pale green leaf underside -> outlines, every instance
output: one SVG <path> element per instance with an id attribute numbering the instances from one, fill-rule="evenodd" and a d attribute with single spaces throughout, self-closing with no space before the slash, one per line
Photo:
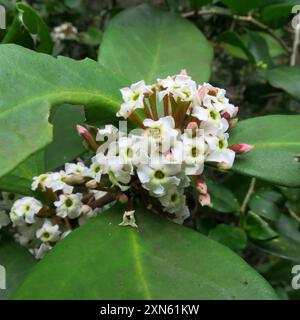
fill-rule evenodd
<path id="1" fill-rule="evenodd" d="M 209 80 L 211 64 L 213 53 L 212 47 L 203 35 L 193 24 L 174 13 L 165 12 L 145 4 L 137 7 L 126 10 L 118 15 L 110 22 L 107 30 L 104 35 L 103 41 L 99 53 L 99 62 L 106 67 L 132 82 L 143 80 L 150 84 L 160 78 L 179 73 L 181 69 L 186 69 L 193 79 L 201 83 Z"/>
<path id="2" fill-rule="evenodd" d="M 192 230 L 167 221 L 151 213 L 140 209 L 135 212 L 139 229 L 118 226 L 122 218 L 122 208 L 115 206 L 102 214 L 74 232 L 54 248 L 32 271 L 21 286 L 16 295 L 15 299 L 173 299 L 275 299 L 276 295 L 267 282 L 253 269 L 229 249 Z"/>
<path id="3" fill-rule="evenodd" d="M 300 156 L 300 115 L 273 115 L 253 118 L 243 121 L 237 124 L 230 134 L 230 144 L 241 143 L 253 144 L 255 147 L 251 152 L 237 157 L 233 169 L 237 172 L 252 176 L 272 182 L 276 184 L 294 187 L 300 186 L 300 162 L 296 160 L 296 156 Z"/>

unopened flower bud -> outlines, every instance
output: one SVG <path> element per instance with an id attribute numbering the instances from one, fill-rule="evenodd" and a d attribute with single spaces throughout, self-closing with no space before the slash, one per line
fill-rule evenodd
<path id="1" fill-rule="evenodd" d="M 234 110 L 232 117 L 235 117 L 237 114 L 239 110 L 239 107 L 235 107 Z"/>
<path id="2" fill-rule="evenodd" d="M 207 194 L 207 185 L 203 178 L 199 177 L 201 176 L 196 176 L 195 179 L 196 183 L 196 187 L 199 192 L 204 195 Z"/>
<path id="3" fill-rule="evenodd" d="M 91 180 L 87 182 L 86 182 L 85 186 L 89 189 L 96 189 L 98 186 L 98 182 L 95 180 L 93 179 Z"/>
<path id="4" fill-rule="evenodd" d="M 229 146 L 229 150 L 230 149 L 234 151 L 238 154 L 241 154 L 246 153 L 250 151 L 254 148 L 254 145 L 248 144 L 234 144 L 236 145 Z"/>
<path id="5" fill-rule="evenodd" d="M 93 209 L 89 206 L 84 204 L 84 205 L 81 206 L 81 211 L 80 213 L 84 215 L 88 215 Z"/>
<path id="6" fill-rule="evenodd" d="M 198 198 L 199 203 L 203 206 L 207 206 L 212 207 L 211 199 L 209 193 L 205 193 L 207 194 L 200 194 Z"/>
<path id="7" fill-rule="evenodd" d="M 118 201 L 123 204 L 127 203 L 128 201 L 128 197 L 125 193 L 121 193 L 121 192 L 117 194 L 116 199 Z"/>
<path id="8" fill-rule="evenodd" d="M 68 184 L 71 185 L 76 185 L 81 184 L 85 182 L 85 177 L 78 175 L 69 175 L 65 177 L 64 177 L 63 181 Z"/>
<path id="9" fill-rule="evenodd" d="M 224 162 L 220 162 L 218 163 L 217 164 L 217 168 L 224 170 L 227 170 L 231 168 L 233 166 L 229 164 Z"/>
<path id="10" fill-rule="evenodd" d="M 229 121 L 229 128 L 233 128 L 236 124 L 238 121 L 238 119 L 236 118 L 233 118 L 229 119 L 228 123 Z"/>
<path id="11" fill-rule="evenodd" d="M 84 127 L 80 125 L 76 125 L 77 131 L 81 137 L 82 136 L 84 138 L 88 145 L 93 151 L 97 151 L 98 147 L 99 147 L 95 140 L 89 131 Z"/>

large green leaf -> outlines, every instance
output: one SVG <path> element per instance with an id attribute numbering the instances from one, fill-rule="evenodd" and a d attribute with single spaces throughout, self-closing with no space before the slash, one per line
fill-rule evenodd
<path id="1" fill-rule="evenodd" d="M 263 71 L 261 71 L 261 75 L 273 86 L 284 90 L 297 99 L 300 99 L 300 67 L 282 66 L 280 67 L 279 67 Z"/>
<path id="2" fill-rule="evenodd" d="M 33 177 L 40 174 L 57 168 L 67 162 L 74 160 L 76 156 L 81 155 L 85 150 L 77 133 L 75 124 L 84 122 L 85 118 L 83 108 L 79 106 L 63 105 L 56 108 L 54 108 L 50 120 L 53 125 L 53 129 L 54 137 L 52 142 L 42 150 L 29 157 L 10 173 L 0 178 L 0 189 L 4 191 L 16 192 L 25 195 L 31 194 L 31 185 Z"/>
<path id="3" fill-rule="evenodd" d="M 1 97 L 0 104 L 0 176 L 6 174 L 28 157 L 51 142 L 52 138 L 51 127 L 48 123 L 49 110 L 52 105 L 67 103 L 87 106 L 89 121 L 94 123 L 110 119 L 120 106 L 120 94 L 119 89 L 133 81 L 143 79 L 151 81 L 157 77 L 178 72 L 183 68 L 187 68 L 197 80 L 208 80 L 212 50 L 203 35 L 189 22 L 174 14 L 164 13 L 147 6 L 141 6 L 136 9 L 131 9 L 120 14 L 119 18 L 115 18 L 105 36 L 105 40 L 101 49 L 102 54 L 101 65 L 88 59 L 79 62 L 61 56 L 57 59 L 44 55 L 35 53 L 14 45 L 0 45 L 0 69 L 1 73 L 0 82 Z M 129 34 L 123 34 L 120 30 L 127 30 Z M 136 61 L 134 65 L 128 62 Z M 172 33 L 167 32 L 170 27 Z"/>
<path id="4" fill-rule="evenodd" d="M 237 157 L 233 168 L 236 172 L 260 178 L 280 185 L 284 185 L 294 187 L 300 186 L 300 164 L 296 157 L 300 154 L 300 115 L 273 115 L 248 119 L 237 124 L 232 131 L 230 137 L 230 144 L 241 143 L 246 143 L 253 144 L 255 147 L 251 152 Z"/>
<path id="5" fill-rule="evenodd" d="M 249 10 L 254 9 L 260 5 L 261 5 L 262 1 L 263 0 L 250 0 L 252 1 L 246 0 L 222 0 L 222 2 L 230 8 L 234 13 L 243 14 L 247 13 Z"/>
<path id="6" fill-rule="evenodd" d="M 229 249 L 192 230 L 176 225 L 149 212 L 137 209 L 136 216 L 139 229 L 117 226 L 122 219 L 121 207 L 115 206 L 91 221 L 74 232 L 55 247 L 31 272 L 15 295 L 15 299 L 272 299 L 277 298 L 273 290 L 266 281 L 239 257 Z"/>
<path id="7" fill-rule="evenodd" d="M 143 79 L 148 83 L 154 82 L 157 78 L 179 73 L 181 69 L 187 69 L 188 73 L 196 80 L 200 82 L 208 81 L 210 73 L 210 66 L 212 58 L 212 47 L 198 29 L 193 24 L 174 13 L 163 12 L 148 5 L 142 5 L 137 7 L 125 10 L 114 18 L 110 23 L 108 28 L 104 35 L 103 41 L 99 53 L 99 62 L 131 82 L 135 82 Z"/>
<path id="8" fill-rule="evenodd" d="M 0 300 L 9 299 L 14 293 L 36 262 L 35 258 L 27 251 L 27 249 L 23 248 L 18 244 L 10 240 L 4 239 L 0 239 L 0 265 L 4 266 L 6 270 L 6 290 L 0 290 Z"/>
<path id="9" fill-rule="evenodd" d="M 119 88 L 124 85 L 117 80 L 113 73 L 107 70 L 96 62 L 88 59 L 79 62 L 65 57 L 54 58 L 50 56 L 34 52 L 15 45 L 0 45 L 0 69 L 1 73 L 0 82 L 1 97 L 0 102 L 0 176 L 10 171 L 19 163 L 38 150 L 50 143 L 52 139 L 52 133 L 51 126 L 48 122 L 49 110 L 50 106 L 65 103 L 97 107 L 100 113 L 105 113 L 112 116 L 119 107 L 120 101 Z"/>

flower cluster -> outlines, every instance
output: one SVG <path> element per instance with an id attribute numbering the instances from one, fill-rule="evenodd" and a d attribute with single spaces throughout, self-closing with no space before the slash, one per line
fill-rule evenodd
<path id="1" fill-rule="evenodd" d="M 19 198 L 14 202 L 9 213 L 9 219 L 5 212 L 0 212 L 0 226 L 7 226 L 11 220 L 15 233 L 15 240 L 28 248 L 39 259 L 75 227 L 84 223 L 114 201 L 128 203 L 121 225 L 137 227 L 134 215 L 134 207 L 135 199 L 139 200 L 148 208 L 165 215 L 177 223 L 183 223 L 190 213 L 186 198 L 188 188 L 195 187 L 198 193 L 198 200 L 201 205 L 210 205 L 210 198 L 203 175 L 205 162 L 224 170 L 232 167 L 236 153 L 248 152 L 253 147 L 245 144 L 228 145 L 228 129 L 235 124 L 238 109 L 229 102 L 225 90 L 214 87 L 206 83 L 198 86 L 184 71 L 178 75 L 159 80 L 154 84 L 148 85 L 141 81 L 121 90 L 123 101 L 116 116 L 135 122 L 138 128 L 127 134 L 127 121 L 121 121 L 118 129 L 112 125 L 107 125 L 103 128 L 77 126 L 78 133 L 84 138 L 86 145 L 96 153 L 92 158 L 76 163 L 66 163 L 63 170 L 43 174 L 33 178 L 32 189 L 42 195 L 39 200 L 32 197 Z"/>

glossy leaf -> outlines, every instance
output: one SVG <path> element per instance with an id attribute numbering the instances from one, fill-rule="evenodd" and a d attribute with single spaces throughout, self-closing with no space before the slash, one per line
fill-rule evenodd
<path id="1" fill-rule="evenodd" d="M 260 178 L 276 184 L 294 187 L 300 186 L 300 163 L 296 161 L 296 157 L 300 152 L 300 115 L 272 115 L 253 118 L 238 123 L 231 132 L 230 137 L 230 144 L 241 143 L 253 144 L 254 148 L 251 152 L 237 157 L 234 165 L 233 170 L 240 173 Z"/>
<path id="2" fill-rule="evenodd" d="M 147 299 L 272 299 L 277 298 L 273 290 L 266 281 L 239 257 L 227 248 L 194 231 L 167 221 L 149 212 L 137 210 L 136 217 L 139 229 L 118 226 L 122 218 L 121 208 L 115 206 L 110 209 L 74 232 L 55 247 L 33 270 L 21 286 L 14 298 L 19 299 Z"/>
<path id="3" fill-rule="evenodd" d="M 247 13 L 248 11 L 257 7 L 262 3 L 262 0 L 250 0 L 252 1 L 246 0 L 222 0 L 223 3 L 231 9 L 234 13 L 243 14 Z"/>
<path id="4" fill-rule="evenodd" d="M 213 229 L 209 232 L 209 237 L 227 246 L 232 249 L 237 251 L 241 250 L 245 248 L 247 244 L 247 237 L 245 232 L 243 229 L 230 225 L 223 224 L 219 224 Z"/>
<path id="5" fill-rule="evenodd" d="M 0 189 L 4 191 L 16 192 L 25 195 L 29 195 L 32 193 L 31 188 L 32 178 L 42 173 L 53 170 L 67 162 L 74 160 L 76 156 L 81 155 L 86 150 L 81 143 L 81 139 L 78 135 L 76 129 L 76 124 L 84 122 L 85 118 L 83 108 L 79 106 L 64 105 L 53 109 L 50 121 L 53 125 L 53 130 L 54 136 L 52 142 L 42 150 L 29 157 L 10 173 L 0 178 Z"/>
<path id="6" fill-rule="evenodd" d="M 129 84 L 143 79 L 147 83 L 151 83 L 165 76 L 179 73 L 181 69 L 186 69 L 193 79 L 199 82 L 208 81 L 210 74 L 210 68 L 212 57 L 212 48 L 201 32 L 190 22 L 182 18 L 175 13 L 163 12 L 155 8 L 148 5 L 140 5 L 138 7 L 127 9 L 112 19 L 104 35 L 102 44 L 99 53 L 99 62 L 123 78 L 127 79 Z"/>
<path id="7" fill-rule="evenodd" d="M 28 250 L 22 247 L 18 244 L 12 240 L 2 239 L 0 241 L 0 265 L 4 266 L 6 270 L 6 290 L 0 290 L 0 300 L 5 300 L 10 298 L 15 292 L 19 286 L 35 264 L 37 262 L 32 255 L 28 251 Z"/>
<path id="8" fill-rule="evenodd" d="M 255 213 L 251 211 L 250 210 L 247 214 L 246 221 L 244 228 L 247 232 L 250 238 L 260 240 L 269 240 L 275 237 L 277 237 L 277 233 L 269 226 L 269 224 Z"/>
<path id="9" fill-rule="evenodd" d="M 262 71 L 261 74 L 267 81 L 269 81 L 271 85 L 277 88 L 284 90 L 291 95 L 297 99 L 300 99 L 300 67 L 281 66 L 268 70 Z"/>
<path id="10" fill-rule="evenodd" d="M 51 142 L 52 138 L 52 127 L 48 122 L 49 110 L 52 105 L 57 105 L 62 103 L 81 104 L 94 107 L 111 116 L 118 110 L 120 103 L 120 97 L 119 88 L 123 86 L 111 73 L 94 61 L 87 59 L 79 62 L 65 57 L 54 58 L 50 56 L 34 52 L 15 45 L 0 45 L 0 68 L 2 76 L 0 80 L 1 97 L 0 104 L 0 176 L 7 173 L 28 157 Z"/>
<path id="11" fill-rule="evenodd" d="M 285 236 L 281 235 L 281 236 L 272 240 L 268 241 L 263 241 L 255 242 L 255 245 L 261 250 L 266 253 L 286 259 L 291 260 L 296 262 L 300 262 L 300 257 L 299 242 L 296 241 L 289 238 Z"/>
<path id="12" fill-rule="evenodd" d="M 258 194 L 254 194 L 250 199 L 249 204 L 250 209 L 255 213 L 262 217 L 266 218 L 273 221 L 277 221 L 281 213 L 281 212 L 278 206 L 272 201 L 266 199 L 262 197 Z"/>
<path id="13" fill-rule="evenodd" d="M 300 239 L 299 224 L 296 220 L 288 216 L 282 214 L 276 225 L 279 232 L 285 236 L 294 240 L 300 243 Z"/>
<path id="14" fill-rule="evenodd" d="M 2 42 L 5 43 L 14 43 L 18 44 L 23 45 L 29 48 L 33 48 L 39 52 L 42 52 L 52 54 L 53 44 L 50 33 L 47 26 L 42 18 L 38 14 L 34 9 L 27 4 L 21 2 L 16 4 L 16 6 L 18 13 L 15 17 L 13 22 L 5 36 Z"/>
<path id="15" fill-rule="evenodd" d="M 210 193 L 212 205 L 214 210 L 221 212 L 228 213 L 234 213 L 239 211 L 240 207 L 238 201 L 232 192 L 227 188 L 223 185 L 216 183 L 211 180 L 207 180 L 208 189 L 209 195 Z"/>

